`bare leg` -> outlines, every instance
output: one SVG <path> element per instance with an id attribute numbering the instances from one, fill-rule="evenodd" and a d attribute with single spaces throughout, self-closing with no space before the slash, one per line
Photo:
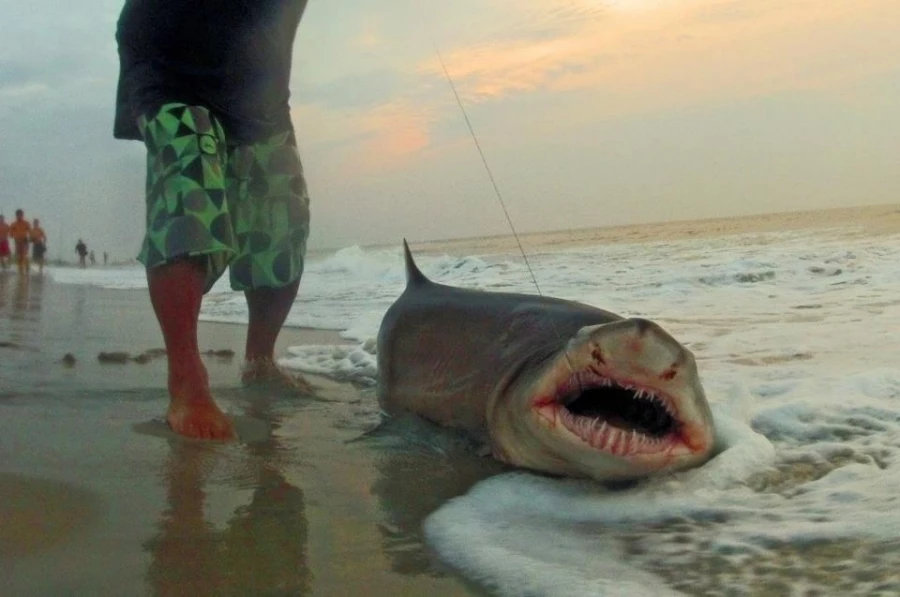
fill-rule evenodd
<path id="1" fill-rule="evenodd" d="M 282 288 L 262 288 L 245 291 L 249 314 L 249 323 L 245 356 L 245 367 L 242 378 L 245 383 L 273 383 L 311 393 L 313 388 L 300 376 L 292 376 L 280 369 L 274 362 L 274 351 L 275 343 L 298 292 L 299 280 Z"/>
<path id="2" fill-rule="evenodd" d="M 197 334 L 197 326 L 205 282 L 205 273 L 202 267 L 192 261 L 181 261 L 149 269 L 147 275 L 151 301 L 160 324 L 166 346 L 169 372 L 168 386 L 170 397 L 167 420 L 171 428 L 177 433 L 188 437 L 206 439 L 232 439 L 236 437 L 232 424 L 215 403 L 211 395 L 207 372 L 200 358 Z"/>

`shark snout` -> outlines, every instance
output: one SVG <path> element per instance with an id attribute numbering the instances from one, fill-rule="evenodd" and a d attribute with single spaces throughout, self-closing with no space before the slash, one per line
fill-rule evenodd
<path id="1" fill-rule="evenodd" d="M 635 382 L 649 383 L 655 385 L 674 382 L 679 377 L 692 377 L 696 375 L 696 367 L 693 355 L 661 327 L 655 323 L 641 318 L 633 318 L 593 327 L 590 333 L 590 342 L 593 348 L 592 355 L 599 368 L 613 368 L 620 376 L 633 377 Z"/>

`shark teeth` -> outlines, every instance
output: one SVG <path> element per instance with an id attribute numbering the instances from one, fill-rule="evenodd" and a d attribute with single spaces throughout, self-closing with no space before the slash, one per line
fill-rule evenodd
<path id="1" fill-rule="evenodd" d="M 669 398 L 645 387 L 623 381 L 618 381 L 603 375 L 594 369 L 575 373 L 559 388 L 558 395 L 562 397 L 558 402 L 557 416 L 564 427 L 594 448 L 621 457 L 657 453 L 670 448 L 677 443 L 677 435 L 669 433 L 661 437 L 645 433 L 637 429 L 624 429 L 610 424 L 600 417 L 582 416 L 569 411 L 565 406 L 572 404 L 582 393 L 590 389 L 609 387 L 617 387 L 632 392 L 634 399 L 650 402 L 664 411 L 675 421 L 679 420 L 677 412 Z"/>
<path id="2" fill-rule="evenodd" d="M 670 435 L 659 437 L 648 436 L 635 430 L 627 430 L 616 427 L 602 420 L 589 417 L 583 417 L 571 414 L 563 408 L 559 410 L 559 418 L 563 425 L 570 431 L 594 448 L 622 457 L 660 452 L 674 445 L 674 438 Z"/>
<path id="3" fill-rule="evenodd" d="M 607 378 L 608 383 L 603 384 L 607 386 L 617 385 L 626 390 L 633 392 L 635 400 L 644 400 L 652 402 L 656 405 L 665 410 L 673 419 L 678 419 L 677 414 L 670 402 L 661 396 L 646 388 L 625 384 L 617 384 Z"/>
<path id="4" fill-rule="evenodd" d="M 620 385 L 625 389 L 634 392 L 635 398 L 639 400 L 647 400 L 652 402 L 667 412 L 672 418 L 677 419 L 677 414 L 669 402 L 651 391 L 644 388 L 630 386 L 628 385 Z"/>
<path id="5" fill-rule="evenodd" d="M 572 401 L 582 392 L 591 388 L 611 387 L 616 386 L 624 389 L 633 392 L 635 399 L 652 401 L 667 412 L 674 419 L 678 419 L 677 413 L 670 401 L 662 396 L 647 388 L 625 382 L 619 382 L 590 370 L 574 373 L 559 390 L 559 394 L 567 398 L 563 398 L 562 403 L 564 405 Z"/>

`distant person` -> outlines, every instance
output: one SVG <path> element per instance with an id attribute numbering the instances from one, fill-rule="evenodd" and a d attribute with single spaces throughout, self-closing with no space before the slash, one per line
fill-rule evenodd
<path id="1" fill-rule="evenodd" d="M 88 250 L 86 245 L 82 239 L 79 239 L 76 245 L 75 250 L 79 257 L 79 263 L 81 268 L 86 268 L 86 258 L 88 254 Z"/>
<path id="2" fill-rule="evenodd" d="M 42 274 L 45 260 L 46 248 L 46 236 L 45 231 L 41 228 L 39 219 L 35 218 L 32 225 L 30 236 L 32 244 L 32 261 L 38 265 L 39 273 Z"/>
<path id="3" fill-rule="evenodd" d="M 116 35 L 120 65 L 113 136 L 143 142 L 146 148 L 146 228 L 139 259 L 146 269 L 149 293 L 168 351 L 168 423 L 176 433 L 194 438 L 227 439 L 236 437 L 233 426 L 214 401 L 198 347 L 197 328 L 203 296 L 228 269 L 232 290 L 244 292 L 249 315 L 242 381 L 248 384 L 274 384 L 309 391 L 308 384 L 283 372 L 274 362 L 275 342 L 296 297 L 304 267 L 310 218 L 308 193 L 290 114 L 289 96 L 293 43 L 307 0 L 197 2 L 190 0 L 126 0 L 118 21 Z"/>
<path id="4" fill-rule="evenodd" d="M 9 234 L 9 225 L 5 220 L 4 216 L 0 214 L 0 267 L 4 271 L 8 268 L 10 255 Z"/>
<path id="5" fill-rule="evenodd" d="M 105 252 L 103 254 L 103 261 L 104 265 L 107 265 L 108 261 L 108 254 L 109 253 Z"/>
<path id="6" fill-rule="evenodd" d="M 95 255 L 93 250 L 91 250 L 89 254 L 89 258 L 92 266 L 96 264 L 96 260 Z"/>
<path id="7" fill-rule="evenodd" d="M 28 266 L 28 247 L 31 228 L 29 223 L 25 218 L 23 209 L 17 209 L 15 213 L 17 219 L 9 226 L 9 235 L 14 243 L 16 263 L 20 274 L 26 274 Z"/>

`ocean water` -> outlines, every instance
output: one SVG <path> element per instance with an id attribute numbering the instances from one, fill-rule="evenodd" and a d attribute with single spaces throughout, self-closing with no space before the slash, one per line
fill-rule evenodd
<path id="1" fill-rule="evenodd" d="M 867 236 L 858 229 L 835 228 L 634 243 L 529 246 L 529 259 L 543 294 L 583 301 L 624 315 L 653 318 L 695 353 L 703 383 L 716 415 L 721 453 L 703 467 L 626 488 L 610 489 L 588 482 L 557 480 L 522 472 L 497 475 L 475 485 L 469 492 L 442 505 L 425 520 L 425 537 L 439 557 L 464 575 L 503 596 L 676 595 L 900 595 L 900 321 L 900 235 Z M 374 342 L 381 316 L 405 285 L 401 248 L 364 249 L 352 246 L 311 260 L 288 325 L 338 330 L 348 345 L 292 347 L 280 362 L 289 367 L 371 386 L 375 377 Z M 535 292 L 534 284 L 520 256 L 511 252 L 465 251 L 457 244 L 452 252 L 432 246 L 416 259 L 427 276 L 444 283 L 490 290 Z M 55 281 L 138 289 L 146 284 L 139 268 L 87 270 L 51 269 Z M 203 307 L 202 318 L 216 321 L 246 321 L 243 299 L 222 281 L 213 289 Z"/>

